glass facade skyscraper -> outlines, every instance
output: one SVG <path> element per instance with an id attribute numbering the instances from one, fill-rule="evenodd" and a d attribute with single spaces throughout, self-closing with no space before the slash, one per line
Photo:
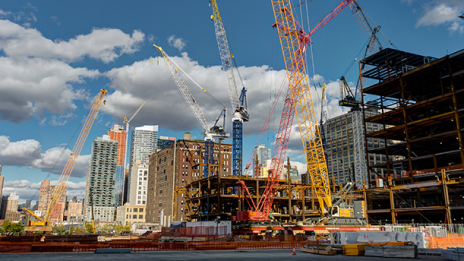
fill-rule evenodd
<path id="1" fill-rule="evenodd" d="M 129 200 L 131 193 L 132 181 L 136 182 L 136 179 L 132 178 L 134 166 L 139 159 L 141 164 L 148 164 L 150 155 L 156 152 L 158 143 L 158 125 L 145 125 L 141 127 L 136 127 L 132 133 L 131 138 L 130 163 L 128 179 L 127 193 L 127 199 Z M 134 173 L 135 176 L 139 173 Z"/>

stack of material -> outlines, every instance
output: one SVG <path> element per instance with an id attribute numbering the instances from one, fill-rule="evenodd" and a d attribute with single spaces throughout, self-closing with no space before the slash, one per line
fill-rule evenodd
<path id="1" fill-rule="evenodd" d="M 445 257 L 446 257 L 451 260 L 458 261 L 464 261 L 464 248 L 448 248 L 447 250 L 443 250 L 442 252 L 442 256 Z"/>
<path id="2" fill-rule="evenodd" d="M 418 254 L 417 250 L 417 246 L 413 245 L 414 246 L 392 246 L 386 245 L 382 247 L 383 249 L 383 257 L 392 257 L 397 258 L 395 257 L 412 258 L 417 258 Z"/>
<path id="3" fill-rule="evenodd" d="M 384 253 L 382 246 L 370 246 L 366 245 L 365 248 L 365 256 L 376 257 L 383 257 L 383 251 Z"/>
<path id="4" fill-rule="evenodd" d="M 31 236 L 12 236 L 0 237 L 0 242 L 34 242 L 41 241 L 42 235 L 33 235 Z"/>
<path id="5" fill-rule="evenodd" d="M 360 256 L 365 254 L 365 245 L 363 244 L 348 244 L 342 246 L 343 250 L 343 255 L 349 255 L 356 256 Z"/>
<path id="6" fill-rule="evenodd" d="M 402 242 L 408 241 L 412 242 L 420 248 L 425 248 L 425 236 L 424 232 L 400 232 L 378 231 L 366 231 L 348 232 L 339 231 L 335 232 L 331 232 L 331 244 L 343 244 L 372 243 Z"/>
<path id="7" fill-rule="evenodd" d="M 86 235 L 46 235 L 44 241 L 47 242 L 77 242 L 81 244 L 97 244 L 98 242 L 98 235 L 93 234 L 90 234 Z"/>
<path id="8" fill-rule="evenodd" d="M 365 256 L 382 257 L 395 257 L 412 258 L 416 258 L 418 254 L 417 248 L 418 247 L 411 242 L 390 242 L 386 243 L 370 243 L 366 244 L 365 252 Z"/>
<path id="9" fill-rule="evenodd" d="M 300 249 L 302 252 L 318 254 L 329 255 L 333 255 L 337 254 L 342 253 L 342 249 L 333 247 L 329 245 L 319 245 L 307 244 L 300 248 Z"/>

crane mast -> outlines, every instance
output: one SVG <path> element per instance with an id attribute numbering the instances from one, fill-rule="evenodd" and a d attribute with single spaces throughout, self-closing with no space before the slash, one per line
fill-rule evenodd
<path id="1" fill-rule="evenodd" d="M 210 0 L 210 4 L 212 8 L 213 13 L 211 17 L 214 22 L 215 32 L 222 64 L 222 68 L 226 74 L 227 78 L 227 84 L 228 92 L 232 107 L 233 112 L 233 116 L 232 120 L 233 124 L 232 165 L 233 175 L 240 175 L 241 169 L 241 159 L 243 156 L 242 152 L 243 142 L 242 136 L 243 128 L 243 122 L 249 121 L 249 114 L 247 110 L 246 89 L 244 86 L 242 89 L 239 96 L 236 84 L 232 61 L 233 56 L 231 55 L 225 29 L 219 11 L 216 0 Z"/>
<path id="2" fill-rule="evenodd" d="M 191 110 L 198 121 L 202 126 L 204 132 L 205 138 L 205 149 L 204 166 L 203 177 L 208 177 L 210 170 L 210 166 L 214 160 L 214 137 L 224 138 L 228 138 L 229 134 L 224 132 L 224 128 L 216 125 L 221 117 L 222 115 L 224 118 L 223 126 L 225 125 L 226 111 L 224 107 L 219 117 L 213 126 L 209 125 L 203 112 L 180 74 L 178 69 L 182 70 L 170 58 L 163 50 L 162 48 L 153 44 L 154 48 L 161 54 L 167 66 L 174 81 L 186 102 Z M 206 90 L 199 86 L 204 93 Z"/>

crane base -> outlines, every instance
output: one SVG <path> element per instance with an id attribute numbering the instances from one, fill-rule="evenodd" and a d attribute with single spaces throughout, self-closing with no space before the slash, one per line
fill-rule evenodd
<path id="1" fill-rule="evenodd" d="M 26 228 L 25 226 L 25 231 L 28 232 L 52 232 L 52 227 L 50 226 L 27 226 Z"/>

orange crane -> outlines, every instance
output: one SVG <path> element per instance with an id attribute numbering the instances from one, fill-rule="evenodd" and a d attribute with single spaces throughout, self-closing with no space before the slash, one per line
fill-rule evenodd
<path id="1" fill-rule="evenodd" d="M 314 192 L 319 202 L 322 214 L 330 213 L 332 206 L 332 199 L 329 186 L 328 173 L 321 137 L 310 91 L 309 80 L 306 73 L 304 57 L 306 43 L 310 42 L 309 37 L 332 19 L 342 10 L 352 2 L 352 0 L 345 0 L 338 6 L 317 25 L 313 28 L 309 34 L 305 34 L 302 28 L 294 18 L 290 0 L 272 0 L 272 4 L 281 45 L 288 78 L 290 91 L 295 109 L 308 170 L 314 190 Z"/>
<path id="2" fill-rule="evenodd" d="M 273 26 L 278 28 L 287 69 L 289 87 L 285 100 L 272 157 L 271 166 L 269 172 L 267 185 L 256 206 L 244 182 L 238 181 L 242 186 L 242 201 L 246 200 L 251 211 L 238 211 L 237 220 L 269 220 L 277 184 L 276 180 L 280 178 L 282 171 L 294 116 L 296 111 L 308 167 L 312 180 L 315 185 L 316 192 L 323 214 L 328 212 L 332 206 L 332 202 L 327 175 L 327 170 L 320 132 L 316 118 L 309 88 L 309 82 L 306 75 L 304 54 L 306 50 L 306 45 L 311 43 L 310 37 L 325 25 L 353 1 L 345 0 L 316 25 L 308 35 L 293 17 L 290 1 L 273 1 L 274 11 L 276 15 L 276 22 Z M 279 7 L 281 13 L 276 13 Z"/>
<path id="3" fill-rule="evenodd" d="M 96 98 L 87 117 L 83 127 L 76 142 L 63 170 L 58 182 L 53 191 L 48 205 L 47 210 L 43 218 L 36 215 L 29 209 L 24 209 L 29 213 L 35 217 L 39 221 L 30 221 L 28 226 L 33 226 L 37 227 L 36 229 L 32 228 L 28 230 L 52 230 L 48 229 L 50 216 L 53 210 L 58 202 L 66 187 L 66 184 L 71 174 L 75 164 L 78 158 L 92 126 L 102 105 L 105 101 L 104 102 L 104 97 L 107 92 L 106 90 L 100 90 L 100 92 Z"/>

